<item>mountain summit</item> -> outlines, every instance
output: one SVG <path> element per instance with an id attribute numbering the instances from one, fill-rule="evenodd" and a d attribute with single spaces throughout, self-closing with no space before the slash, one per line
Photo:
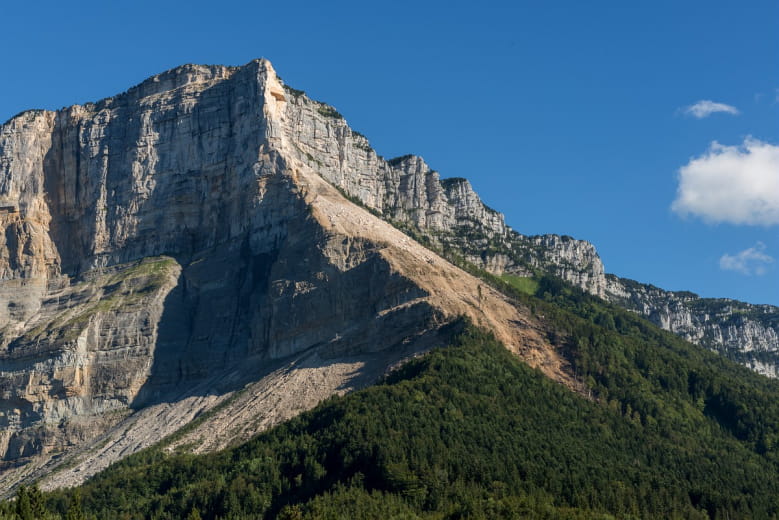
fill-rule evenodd
<path id="1" fill-rule="evenodd" d="M 0 126 L 0 459 L 0 487 L 7 488 L 21 480 L 45 477 L 44 487 L 76 484 L 116 460 L 168 437 L 171 446 L 190 444 L 203 451 L 224 447 L 316 405 L 323 398 L 370 384 L 396 364 L 447 341 L 459 331 L 460 316 L 489 331 L 509 349 L 553 379 L 582 394 L 588 392 L 548 334 L 543 318 L 473 275 L 477 268 L 516 282 L 550 274 L 640 314 L 688 339 L 721 351 L 766 374 L 779 373 L 779 310 L 727 300 L 703 300 L 689 293 L 672 293 L 606 274 L 594 247 L 586 242 L 553 235 L 527 237 L 507 227 L 501 214 L 485 206 L 466 179 L 442 179 L 418 156 L 386 160 L 376 154 L 365 137 L 351 130 L 337 110 L 283 84 L 267 60 L 255 60 L 241 67 L 186 65 L 153 77 L 115 97 L 54 112 L 30 110 Z"/>
<path id="2" fill-rule="evenodd" d="M 454 266 L 365 209 L 354 204 L 325 179 L 340 172 L 345 187 L 373 195 L 373 202 L 414 212 L 417 197 L 428 197 L 404 171 L 428 172 L 421 161 L 408 159 L 393 166 L 366 152 L 366 139 L 354 136 L 329 107 L 284 88 L 268 61 L 258 60 L 239 68 L 186 66 L 156 76 L 116 97 L 55 112 L 27 112 L 6 123 L 0 132 L 3 240 L 0 244 L 1 293 L 0 410 L 5 426 L 0 434 L 0 454 L 6 463 L 6 483 L 24 474 L 47 475 L 59 456 L 81 449 L 81 464 L 52 476 L 51 485 L 68 484 L 176 431 L 201 413 L 219 406 L 220 414 L 207 423 L 204 448 L 216 448 L 311 407 L 326 396 L 375 381 L 391 364 L 445 341 L 456 318 L 466 315 L 559 380 L 573 384 L 529 316 L 481 281 Z M 476 196 L 461 187 L 458 191 L 474 198 L 470 206 L 451 207 L 439 192 L 440 215 L 426 217 L 444 226 L 461 212 L 480 210 Z M 353 178 L 351 168 L 364 168 L 365 180 Z M 377 165 L 385 177 L 367 177 Z M 503 219 L 490 213 L 499 230 Z"/>

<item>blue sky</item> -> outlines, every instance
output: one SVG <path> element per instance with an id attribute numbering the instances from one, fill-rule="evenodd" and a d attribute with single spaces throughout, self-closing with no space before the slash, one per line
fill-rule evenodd
<path id="1" fill-rule="evenodd" d="M 158 2 L 4 2 L 0 9 L 0 36 L 4 50 L 0 58 L 0 121 L 28 108 L 54 109 L 113 95 L 155 73 L 188 62 L 239 65 L 259 56 L 269 58 L 285 82 L 337 107 L 355 129 L 368 136 L 378 153 L 388 157 L 410 153 L 420 154 L 444 176 L 466 176 L 489 205 L 505 213 L 508 223 L 523 234 L 558 233 L 592 241 L 597 247 L 609 272 L 672 289 L 779 305 L 779 167 L 779 5 L 776 1 L 530 2 L 234 2 Z M 683 197 L 674 206 L 680 181 L 684 181 Z"/>

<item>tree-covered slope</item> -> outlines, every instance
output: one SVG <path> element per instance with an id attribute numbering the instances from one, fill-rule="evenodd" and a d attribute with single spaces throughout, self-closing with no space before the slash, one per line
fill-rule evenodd
<path id="1" fill-rule="evenodd" d="M 100 518 L 247 518 L 291 517 L 296 518 L 517 518 L 631 518 L 771 518 L 779 512 L 779 436 L 779 385 L 659 329 L 645 321 L 551 279 L 541 279 L 536 287 L 539 298 L 515 293 L 547 323 L 550 338 L 568 355 L 578 376 L 593 390 L 589 397 L 578 395 L 527 367 L 488 335 L 468 326 L 455 343 L 408 363 L 375 386 L 343 397 L 335 398 L 239 447 L 210 455 L 168 454 L 161 448 L 150 449 L 119 462 L 80 488 L 85 512 Z M 72 490 L 49 495 L 50 510 L 65 514 Z"/>

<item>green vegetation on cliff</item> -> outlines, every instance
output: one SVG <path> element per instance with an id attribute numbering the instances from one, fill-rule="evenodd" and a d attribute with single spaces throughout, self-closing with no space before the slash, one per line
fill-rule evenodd
<path id="1" fill-rule="evenodd" d="M 96 314 L 115 311 L 135 305 L 144 304 L 157 291 L 170 281 L 178 266 L 177 262 L 172 258 L 164 256 L 145 258 L 135 262 L 118 265 L 108 269 L 96 269 L 85 274 L 83 280 L 74 285 L 73 293 L 81 296 L 87 303 L 73 308 L 73 312 L 54 316 L 25 333 L 21 338 L 22 342 L 50 342 L 60 338 L 67 341 L 75 340 Z M 88 296 L 94 292 L 100 293 L 100 298 Z"/>
<path id="2" fill-rule="evenodd" d="M 467 326 L 451 345 L 409 362 L 377 385 L 343 397 L 329 399 L 314 409 L 236 448 L 209 455 L 169 454 L 158 448 L 147 449 L 112 466 L 79 488 L 85 514 L 98 518 L 515 518 L 773 518 L 779 510 L 779 385 L 659 329 L 628 312 L 606 304 L 553 278 L 498 281 L 516 286 L 514 297 L 544 321 L 550 341 L 568 358 L 577 377 L 592 390 L 588 398 L 572 392 L 519 361 L 489 335 Z M 75 502 L 72 490 L 47 495 L 49 509 L 64 517 Z M 12 503 L 7 505 L 8 518 L 19 518 Z M 537 297 L 526 294 L 535 286 Z"/>
<path id="3" fill-rule="evenodd" d="M 608 518 L 612 517 L 769 518 L 779 512 L 777 448 L 779 385 L 684 342 L 623 311 L 617 311 L 554 280 L 541 279 L 538 290 L 543 299 L 528 298 L 551 325 L 549 335 L 571 359 L 575 372 L 593 388 L 593 400 L 578 395 L 524 365 L 490 336 L 469 327 L 449 346 L 412 361 L 375 386 L 344 397 L 335 398 L 239 447 L 211 455 L 168 454 L 153 448 L 122 460 L 80 488 L 86 513 L 102 518 L 185 518 L 195 510 L 203 518 L 343 518 L 414 518 Z M 49 497 L 51 509 L 65 514 L 71 493 L 65 490 Z"/>
<path id="4" fill-rule="evenodd" d="M 508 274 L 503 274 L 500 278 L 521 293 L 532 295 L 536 293 L 540 284 L 537 279 L 530 277 L 524 277 Z"/>

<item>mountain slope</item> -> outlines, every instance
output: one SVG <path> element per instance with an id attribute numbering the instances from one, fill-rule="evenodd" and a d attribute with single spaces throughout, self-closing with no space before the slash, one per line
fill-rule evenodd
<path id="1" fill-rule="evenodd" d="M 443 179 L 418 156 L 404 156 L 385 162 L 370 149 L 365 138 L 351 131 L 343 120 L 321 109 L 321 105 L 298 94 L 292 100 L 297 131 L 294 135 L 306 143 L 313 142 L 316 146 L 299 146 L 307 157 L 325 157 L 316 161 L 318 170 L 325 178 L 386 218 L 445 252 L 460 257 L 495 274 L 530 276 L 546 273 L 560 277 L 600 297 L 641 314 L 660 326 L 706 348 L 717 351 L 763 374 L 773 377 L 779 376 L 779 308 L 769 305 L 755 305 L 728 299 L 706 299 L 689 292 L 671 292 L 606 273 L 593 244 L 566 236 L 551 235 L 525 236 L 506 226 L 502 215 L 483 204 L 466 179 Z M 400 198 L 391 193 L 408 194 Z"/>
<path id="2" fill-rule="evenodd" d="M 220 446 L 256 432 L 315 405 L 322 398 L 375 381 L 390 365 L 448 340 L 450 322 L 463 315 L 494 332 L 506 345 L 559 381 L 575 387 L 563 361 L 548 345 L 528 312 L 347 199 L 289 150 L 296 145 L 281 130 L 287 126 L 283 89 L 268 61 L 257 61 L 241 68 L 186 66 L 155 77 L 117 97 L 88 106 L 20 115 L 2 128 L 3 196 L 14 201 L 14 217 L 2 236 L 15 238 L 2 244 L 4 307 L 0 356 L 0 412 L 4 425 L 0 454 L 6 466 L 0 480 L 7 489 L 21 478 L 48 477 L 51 486 L 77 483 L 117 459 L 160 440 L 209 410 L 220 407 L 206 427 L 219 432 Z"/>
<path id="3" fill-rule="evenodd" d="M 410 155 L 385 161 L 372 150 L 366 138 L 350 129 L 345 121 L 332 107 L 309 99 L 302 92 L 287 88 L 287 118 L 292 123 L 283 127 L 288 141 L 294 143 L 298 158 L 309 163 L 326 179 L 352 197 L 407 231 L 452 257 L 457 256 L 493 273 L 531 276 L 543 273 L 553 274 L 578 286 L 597 296 L 641 314 L 660 326 L 706 348 L 716 351 L 772 378 L 779 374 L 779 308 L 769 305 L 755 305 L 733 300 L 700 298 L 692 293 L 667 291 L 605 273 L 603 264 L 592 244 L 566 236 L 550 235 L 526 236 L 506 226 L 503 215 L 484 205 L 465 178 L 443 179 L 419 157 Z"/>
<path id="4" fill-rule="evenodd" d="M 548 334 L 549 323 L 448 261 L 473 263 L 494 272 L 538 277 L 547 271 L 601 296 L 640 294 L 628 284 L 608 278 L 592 245 L 563 236 L 524 237 L 507 227 L 501 214 L 485 206 L 465 179 L 442 179 L 418 157 L 407 156 L 387 161 L 375 154 L 366 138 L 352 131 L 335 109 L 283 85 L 266 59 L 238 67 L 186 65 L 153 77 L 115 97 L 54 112 L 30 110 L 0 126 L 0 469 L 0 488 L 7 490 L 22 480 L 46 477 L 45 487 L 72 485 L 121 458 L 180 430 L 179 444 L 205 442 L 204 450 L 225 447 L 310 408 L 325 397 L 371 384 L 392 365 L 449 341 L 456 318 L 466 316 L 549 377 L 584 395 L 591 391 Z M 757 312 L 743 316 L 758 338 L 755 349 L 770 354 L 772 325 Z M 655 312 L 654 302 L 640 312 Z"/>
<path id="5" fill-rule="evenodd" d="M 748 440 L 758 426 L 774 437 L 779 433 L 779 410 L 775 407 L 758 411 L 745 436 L 731 431 L 727 418 L 711 412 L 726 394 L 733 406 L 747 405 L 752 398 L 776 402 L 779 387 L 653 328 L 622 335 L 575 315 L 562 307 L 588 305 L 588 300 L 559 294 L 554 305 L 537 300 L 540 309 L 556 312 L 555 322 L 577 341 L 587 337 L 602 338 L 593 350 L 605 357 L 618 353 L 648 357 L 643 367 L 615 358 L 606 362 L 606 371 L 632 380 L 607 384 L 612 397 L 595 402 L 580 397 L 518 361 L 490 336 L 471 328 L 458 336 L 453 345 L 407 363 L 377 386 L 323 403 L 319 407 L 236 448 L 203 457 L 152 449 L 128 458 L 96 477 L 80 489 L 86 509 L 100 517 L 134 516 L 181 519 L 196 508 L 203 518 L 300 514 L 304 518 L 329 518 L 349 510 L 355 518 L 381 518 L 389 516 L 436 518 L 513 518 L 519 516 L 550 518 L 658 518 L 768 518 L 779 511 L 776 448 L 767 449 Z M 673 372 L 697 377 L 695 386 L 658 384 L 658 374 Z M 69 492 L 50 498 L 51 507 L 63 511 Z M 642 322 L 618 311 L 615 318 Z"/>

